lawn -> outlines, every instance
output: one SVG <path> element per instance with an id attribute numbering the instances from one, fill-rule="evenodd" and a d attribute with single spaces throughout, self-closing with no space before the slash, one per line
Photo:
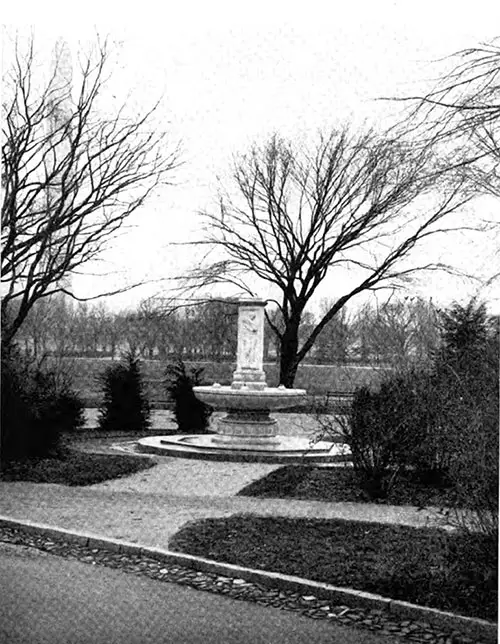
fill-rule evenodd
<path id="1" fill-rule="evenodd" d="M 371 502 L 370 496 L 359 487 L 353 468 L 347 467 L 323 468 L 310 465 L 290 465 L 277 469 L 266 476 L 248 485 L 238 493 L 242 496 L 251 496 L 269 498 L 283 498 L 335 502 Z M 434 486 L 422 483 L 407 475 L 390 491 L 388 497 L 384 499 L 378 499 L 377 502 L 393 505 L 411 505 L 419 507 L 429 506 L 442 507 L 450 507 L 454 501 L 454 488 Z"/>
<path id="2" fill-rule="evenodd" d="M 40 483 L 52 483 L 73 486 L 85 486 L 130 475 L 154 466 L 155 462 L 151 458 L 120 454 L 96 454 L 67 449 L 63 452 L 59 458 L 42 458 L 14 461 L 3 463 L 0 472 L 0 480 L 7 481 L 26 481 Z"/>
<path id="3" fill-rule="evenodd" d="M 342 392 L 352 392 L 357 386 L 380 380 L 383 373 L 382 369 L 360 365 L 317 365 L 301 364 L 298 369 L 295 387 L 304 388 L 311 394 L 324 394 L 329 391 Z M 102 386 L 98 378 L 112 362 L 106 358 L 64 358 L 63 363 L 68 373 L 72 375 L 74 388 L 85 401 L 87 406 L 92 407 L 98 406 L 102 399 Z M 160 360 L 141 360 L 141 371 L 143 375 L 147 393 L 150 401 L 156 404 L 165 404 L 167 397 L 164 385 L 164 373 L 167 363 Z M 187 368 L 196 367 L 203 367 L 203 380 L 209 384 L 216 382 L 223 384 L 230 384 L 236 364 L 229 362 L 222 363 L 210 362 L 194 362 L 186 361 Z M 278 366 L 274 363 L 266 363 L 264 367 L 268 386 L 276 386 L 278 382 Z"/>
<path id="4" fill-rule="evenodd" d="M 436 529 L 389 525 L 352 521 L 264 517 L 238 515 L 226 518 L 207 519 L 186 524 L 171 540 L 169 545 L 173 550 L 241 566 L 272 571 L 370 592 L 464 615 L 497 621 L 497 563 L 491 560 L 489 566 L 484 564 L 484 543 L 480 535 L 465 536 Z"/>

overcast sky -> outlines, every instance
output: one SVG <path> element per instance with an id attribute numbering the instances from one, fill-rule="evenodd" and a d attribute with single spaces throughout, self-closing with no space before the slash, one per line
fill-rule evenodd
<path id="1" fill-rule="evenodd" d="M 123 3 L 85 3 L 85 15 L 82 5 L 23 3 L 17 16 L 15 6 L 3 20 L 12 28 L 25 27 L 27 14 L 48 61 L 52 42 L 59 37 L 66 38 L 73 52 L 90 41 L 95 31 L 109 35 L 115 50 L 113 97 L 131 93 L 139 110 L 164 94 L 160 119 L 174 140 L 182 141 L 184 166 L 175 174 L 176 185 L 164 189 L 132 220 L 136 227 L 118 240 L 99 269 L 113 273 L 106 282 L 88 276 L 73 280 L 80 293 L 88 296 L 104 286 L 114 287 L 127 280 L 156 279 L 175 274 L 188 260 L 191 254 L 170 248 L 167 243 L 195 237 L 200 224 L 198 211 L 209 206 L 216 193 L 217 177 L 225 175 L 233 153 L 245 151 L 251 143 L 276 130 L 290 137 L 306 137 L 347 120 L 360 125 L 366 122 L 380 127 L 391 120 L 395 105 L 374 100 L 378 97 L 415 94 L 444 68 L 435 61 L 462 48 L 479 44 L 498 35 L 500 3 L 491 1 L 468 3 L 435 0 L 431 2 L 350 1 L 317 3 L 255 2 L 237 11 L 232 3 L 208 2 L 136 3 L 133 14 Z M 447 259 L 487 277 L 491 273 L 495 240 L 481 241 L 464 236 L 442 243 L 438 251 Z M 446 301 L 470 295 L 476 287 L 462 280 L 426 277 L 413 287 L 418 292 Z M 116 298 L 114 306 L 130 305 L 159 289 L 158 284 Z M 487 297 L 495 299 L 491 288 Z"/>

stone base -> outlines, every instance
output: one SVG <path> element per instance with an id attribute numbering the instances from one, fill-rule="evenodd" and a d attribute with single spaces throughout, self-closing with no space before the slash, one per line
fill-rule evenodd
<path id="1" fill-rule="evenodd" d="M 214 435 L 212 439 L 212 443 L 217 446 L 235 449 L 252 449 L 261 448 L 272 449 L 278 446 L 279 440 L 276 436 L 262 437 L 250 437 L 246 436 L 222 435 Z"/>
<path id="2" fill-rule="evenodd" d="M 246 445 L 238 448 L 233 446 L 214 442 L 215 435 L 172 435 L 174 436 L 150 437 L 140 439 L 137 444 L 137 449 L 142 452 L 166 456 L 196 459 L 235 462 L 261 462 L 281 464 L 292 463 L 313 463 L 318 464 L 351 463 L 351 456 L 348 446 L 324 441 L 311 445 L 307 438 L 279 436 L 274 437 L 277 442 L 272 445 Z"/>
<path id="3" fill-rule="evenodd" d="M 242 369 L 234 372 L 233 375 L 233 380 L 231 386 L 232 389 L 237 389 L 246 388 L 252 390 L 259 391 L 265 389 L 267 385 L 266 384 L 265 372 L 262 370 L 252 369 L 254 370 L 246 369 Z"/>
<path id="4" fill-rule="evenodd" d="M 217 424 L 217 434 L 213 436 L 212 440 L 214 444 L 224 445 L 238 449 L 248 447 L 267 447 L 271 448 L 279 442 L 276 437 L 277 427 L 277 421 L 269 417 L 267 412 L 239 412 L 229 412 L 226 417 L 219 420 Z"/>

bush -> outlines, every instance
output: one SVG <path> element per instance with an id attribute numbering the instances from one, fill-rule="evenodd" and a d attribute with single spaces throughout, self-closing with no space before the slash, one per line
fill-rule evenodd
<path id="1" fill-rule="evenodd" d="M 168 394 L 174 403 L 174 415 L 180 433 L 208 433 L 209 421 L 213 409 L 195 397 L 193 386 L 203 385 L 202 378 L 203 368 L 191 368 L 188 374 L 184 362 L 180 358 L 168 365 L 165 371 L 165 386 Z"/>
<path id="2" fill-rule="evenodd" d="M 392 376 L 382 382 L 378 391 L 361 388 L 356 391 L 350 411 L 342 421 L 346 440 L 351 448 L 354 466 L 363 488 L 374 498 L 386 496 L 391 487 L 396 484 L 402 471 L 409 470 L 424 484 L 454 487 L 453 521 L 465 530 L 478 530 L 489 537 L 493 545 L 498 533 L 498 420 L 499 416 L 498 329 L 491 325 L 483 305 L 477 305 L 474 301 L 463 307 L 457 304 L 442 313 L 441 348 L 434 358 L 431 371 L 413 371 Z"/>
<path id="3" fill-rule="evenodd" d="M 372 391 L 365 387 L 356 390 L 350 410 L 341 422 L 346 440 L 351 449 L 354 467 L 363 489 L 373 498 L 385 498 L 404 472 L 411 470 L 414 478 L 423 484 L 445 486 L 449 485 L 449 471 L 453 456 L 454 445 L 449 434 L 447 416 L 454 403 L 445 388 L 441 386 L 433 374 L 423 371 L 412 370 L 405 373 L 393 375 L 383 381 L 377 391 Z"/>
<path id="4" fill-rule="evenodd" d="M 150 406 L 146 396 L 140 371 L 140 363 L 134 352 L 128 352 L 121 363 L 117 363 L 107 368 L 100 377 L 101 384 L 103 388 L 103 402 L 99 409 L 98 426 L 101 431 L 146 432 L 150 425 Z"/>
<path id="5" fill-rule="evenodd" d="M 408 374 L 393 376 L 381 383 L 379 391 L 371 391 L 366 387 L 359 388 L 355 392 L 350 411 L 341 421 L 345 439 L 351 449 L 354 469 L 363 489 L 372 498 L 385 498 L 408 465 L 408 458 L 415 450 L 421 441 L 423 428 L 430 422 L 425 404 L 420 397 L 422 388 L 420 379 L 415 372 Z"/>
<path id="6" fill-rule="evenodd" d="M 498 541 L 499 427 L 499 364 L 498 321 L 489 320 L 484 305 L 472 300 L 466 306 L 455 304 L 442 314 L 442 347 L 435 361 L 435 379 L 447 393 L 449 402 L 446 412 L 446 427 L 453 449 L 453 459 L 450 465 L 450 475 L 456 494 L 456 504 L 449 514 L 450 522 L 465 532 L 480 532 L 484 537 L 489 561 L 496 555 Z"/>
<path id="7" fill-rule="evenodd" d="M 422 371 L 409 374 L 405 380 L 404 385 L 408 391 L 405 413 L 407 417 L 407 431 L 412 433 L 416 439 L 412 444 L 412 449 L 401 455 L 405 469 L 411 469 L 415 476 L 423 484 L 442 487 L 449 486 L 449 472 L 454 453 L 453 442 L 450 437 L 447 418 L 450 410 L 453 406 L 453 400 L 446 388 L 432 373 Z"/>
<path id="8" fill-rule="evenodd" d="M 2 353 L 1 426 L 1 457 L 3 461 L 17 459 L 52 456 L 57 455 L 61 449 L 61 433 L 67 431 L 73 431 L 82 427 L 84 423 L 84 404 L 72 389 L 70 380 L 67 374 L 53 370 L 45 370 L 31 363 L 14 347 Z"/>

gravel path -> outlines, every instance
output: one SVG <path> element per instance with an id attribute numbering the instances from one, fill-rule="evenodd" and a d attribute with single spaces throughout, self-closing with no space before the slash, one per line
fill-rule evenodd
<path id="1" fill-rule="evenodd" d="M 441 525 L 442 520 L 434 509 L 419 510 L 409 506 L 392 506 L 356 503 L 328 503 L 317 501 L 266 499 L 235 496 L 237 492 L 251 482 L 264 476 L 279 466 L 264 464 L 217 463 L 162 457 L 154 457 L 158 464 L 154 467 L 131 476 L 86 487 L 70 487 L 61 485 L 18 482 L 0 482 L 0 513 L 20 520 L 24 519 L 131 541 L 150 546 L 167 548 L 169 539 L 185 522 L 202 518 L 228 516 L 235 513 L 252 513 L 264 516 L 287 516 L 347 519 L 401 524 L 414 526 Z"/>
<path id="2" fill-rule="evenodd" d="M 0 514 L 9 517 L 151 546 L 168 549 L 170 537 L 186 522 L 203 518 L 228 516 L 237 513 L 251 513 L 263 516 L 283 516 L 333 518 L 403 524 L 413 526 L 443 525 L 436 509 L 419 510 L 413 507 L 352 503 L 333 503 L 242 497 L 236 496 L 237 492 L 253 481 L 258 479 L 281 466 L 255 463 L 232 463 L 197 461 L 155 456 L 156 466 L 131 476 L 86 487 L 70 487 L 61 485 L 20 482 L 0 482 Z M 179 567 L 168 567 L 149 560 L 119 557 L 108 552 L 96 550 L 89 551 L 69 544 L 55 544 L 49 540 L 2 529 L 0 539 L 46 550 L 64 556 L 74 556 L 85 561 L 126 568 L 132 572 L 150 575 L 158 579 L 191 585 L 200 589 L 227 594 L 232 597 L 298 611 L 315 619 L 329 619 L 346 624 L 353 624 L 409 641 L 439 644 L 469 644 L 472 640 L 433 629 L 426 624 L 393 621 L 379 612 L 349 609 L 343 606 L 330 606 L 324 602 L 290 593 L 266 590 L 256 585 L 186 570 Z M 127 441 L 115 441 L 113 445 L 105 441 L 93 441 L 78 447 L 92 450 L 113 451 L 127 448 Z"/>

